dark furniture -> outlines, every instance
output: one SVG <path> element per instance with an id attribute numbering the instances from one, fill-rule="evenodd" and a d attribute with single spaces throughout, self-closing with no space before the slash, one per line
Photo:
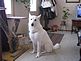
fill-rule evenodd
<path id="1" fill-rule="evenodd" d="M 80 38 L 78 33 L 80 33 L 81 29 L 81 19 L 72 19 L 72 28 L 71 32 L 76 31 L 78 38 L 78 44 L 77 45 L 79 46 L 81 38 Z"/>
<path id="2" fill-rule="evenodd" d="M 78 61 L 81 61 L 81 47 L 80 50 L 80 60 Z"/>
<path id="3" fill-rule="evenodd" d="M 81 31 L 80 28 L 77 34 L 78 38 L 78 41 L 77 46 L 80 46 L 81 44 Z M 81 61 L 81 47 L 80 50 L 80 60 L 78 61 Z"/>
<path id="4" fill-rule="evenodd" d="M 72 19 L 72 28 L 71 32 L 76 31 L 78 32 L 77 33 L 78 41 L 77 46 L 80 46 L 81 44 L 81 19 Z M 80 50 L 80 60 L 78 61 L 81 61 L 81 47 Z M 77 30 L 76 29 L 77 27 Z"/>
<path id="5" fill-rule="evenodd" d="M 7 29 L 7 25 L 8 27 L 5 14 L 5 8 L 4 7 L 0 7 L 0 61 L 4 61 L 2 58 L 2 52 L 7 51 L 9 51 L 8 40 L 4 31 L 2 28 L 3 27 L 5 29 Z M 3 21 L 6 25 L 6 28 L 3 23 Z M 1 2 L 1 1 L 0 0 L 0 2 Z"/>
<path id="6" fill-rule="evenodd" d="M 76 31 L 76 27 L 78 31 L 79 28 L 81 28 L 81 19 L 72 19 L 72 28 L 71 32 Z"/>
<path id="7" fill-rule="evenodd" d="M 1 47 L 2 49 L 1 44 L 1 26 L 0 28 L 0 61 L 2 60 L 2 50 Z"/>

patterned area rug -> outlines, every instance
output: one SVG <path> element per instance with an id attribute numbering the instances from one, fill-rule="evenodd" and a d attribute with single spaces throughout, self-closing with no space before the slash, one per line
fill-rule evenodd
<path id="1" fill-rule="evenodd" d="M 54 46 L 56 43 L 60 43 L 64 35 L 64 34 L 52 33 L 48 32 L 48 34 L 51 39 L 53 43 Z"/>

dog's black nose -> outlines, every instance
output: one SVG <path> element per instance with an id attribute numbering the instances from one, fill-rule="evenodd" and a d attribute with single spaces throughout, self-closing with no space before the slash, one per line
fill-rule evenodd
<path id="1" fill-rule="evenodd" d="M 31 25 L 32 26 L 34 26 L 33 22 Z"/>
<path id="2" fill-rule="evenodd" d="M 36 20 L 37 19 L 33 20 L 36 21 Z"/>

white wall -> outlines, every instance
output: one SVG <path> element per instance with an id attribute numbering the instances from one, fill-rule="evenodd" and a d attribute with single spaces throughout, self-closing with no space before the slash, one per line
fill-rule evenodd
<path id="1" fill-rule="evenodd" d="M 28 16 L 29 11 L 28 13 L 28 8 L 26 9 L 23 4 L 16 2 L 16 0 L 12 0 L 12 12 L 11 16 L 19 16 L 26 17 L 27 19 L 21 19 L 20 22 L 17 32 L 18 33 L 27 33 L 28 29 L 27 25 L 28 21 Z M 11 28 L 14 24 L 13 25 L 13 20 L 8 20 L 9 25 L 10 29 L 11 29 Z"/>
<path id="2" fill-rule="evenodd" d="M 28 18 L 29 10 L 28 12 L 29 9 L 24 7 L 24 5 L 20 3 L 16 2 L 16 0 L 14 0 L 13 3 L 13 15 L 18 16 L 24 16 Z M 18 33 L 27 33 L 27 32 L 28 28 L 27 30 L 28 26 L 27 28 L 28 23 L 28 19 L 23 19 L 25 20 L 21 20 L 21 21 L 18 28 Z M 37 15 L 39 14 L 39 8 L 40 4 L 39 1 L 41 0 L 37 0 L 37 10 L 38 11 L 34 12 L 36 16 Z M 32 12 L 31 11 L 31 13 L 32 13 Z"/>
<path id="3" fill-rule="evenodd" d="M 75 17 L 76 11 L 76 5 L 80 3 L 66 3 L 66 0 L 56 0 L 57 2 L 58 14 L 59 14 L 58 17 L 61 18 L 62 14 L 62 8 L 64 7 L 68 7 L 70 10 L 71 15 L 72 14 L 70 18 L 71 18 Z"/>
<path id="4" fill-rule="evenodd" d="M 14 0 L 14 15 L 17 16 L 22 16 L 27 17 L 27 19 L 22 19 L 20 22 L 18 29 L 18 33 L 26 33 L 27 31 L 28 26 L 27 28 L 28 19 L 28 13 L 29 13 L 28 11 L 29 9 L 28 8 L 26 9 L 23 4 L 21 4 L 17 2 Z"/>

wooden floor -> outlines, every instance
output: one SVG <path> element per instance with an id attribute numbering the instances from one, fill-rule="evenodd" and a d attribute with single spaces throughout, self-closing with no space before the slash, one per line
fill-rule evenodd
<path id="1" fill-rule="evenodd" d="M 13 58 L 11 53 L 9 52 L 4 52 L 3 55 L 3 59 L 9 61 L 13 61 L 14 58 Z"/>
<path id="2" fill-rule="evenodd" d="M 31 48 L 31 46 L 25 45 L 23 46 L 25 47 L 18 50 L 14 53 L 8 52 L 3 52 L 2 57 L 3 59 L 9 61 L 13 61 L 19 57 L 20 56 L 26 51 L 30 48 Z"/>

